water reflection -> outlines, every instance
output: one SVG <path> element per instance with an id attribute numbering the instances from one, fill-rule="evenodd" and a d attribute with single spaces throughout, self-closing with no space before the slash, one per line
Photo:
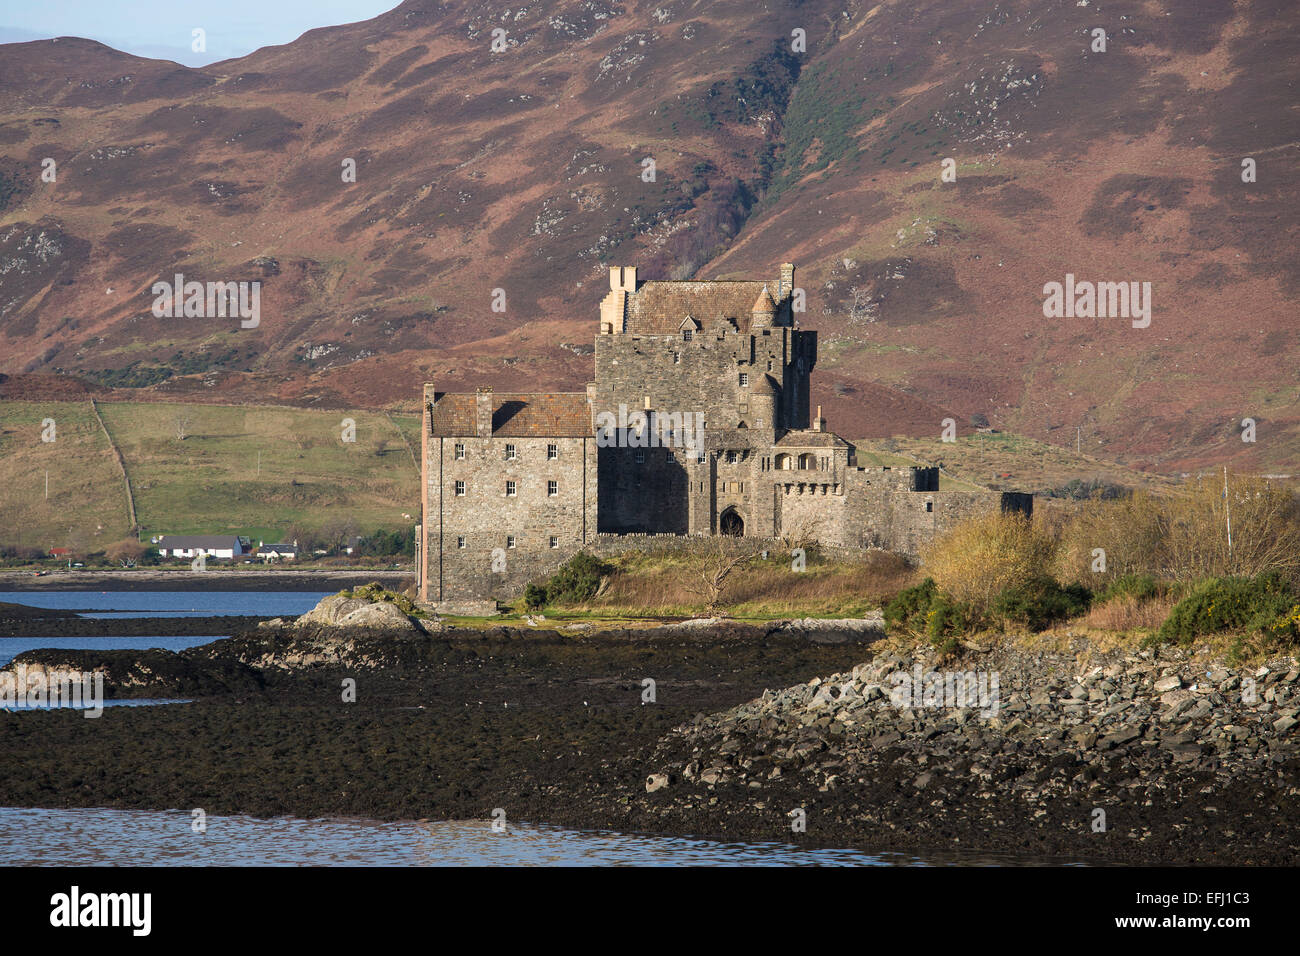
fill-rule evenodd
<path id="1" fill-rule="evenodd" d="M 1046 864 L 1063 861 L 1041 860 L 1028 861 L 984 855 L 939 854 L 920 857 L 897 853 L 838 849 L 804 849 L 780 843 L 723 843 L 693 839 L 564 829 L 518 823 L 496 833 L 490 820 L 389 823 L 369 820 L 226 817 L 206 816 L 203 832 L 196 832 L 191 812 L 94 809 L 46 809 L 0 808 L 0 836 L 11 859 L 30 865 L 157 865 L 282 866 L 305 865 L 433 866 L 700 865 L 839 865 L 872 866 Z"/>

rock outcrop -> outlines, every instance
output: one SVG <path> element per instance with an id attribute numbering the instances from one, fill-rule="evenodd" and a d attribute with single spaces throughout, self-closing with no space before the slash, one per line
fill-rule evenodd
<path id="1" fill-rule="evenodd" d="M 716 804 L 748 812 L 765 806 L 829 802 L 844 820 L 925 831 L 955 814 L 974 820 L 997 809 L 990 827 L 1013 817 L 1035 826 L 1067 827 L 1087 832 L 1092 807 L 1109 808 L 1117 823 L 1132 819 L 1131 808 L 1155 806 L 1179 828 L 1202 826 L 1229 812 L 1227 797 L 1253 789 L 1274 808 L 1300 807 L 1300 669 L 1294 656 L 1243 669 L 1171 648 L 1104 655 L 1081 668 L 1073 653 L 1043 653 L 1005 647 L 957 665 L 935 682 L 928 658 L 885 653 L 851 670 L 765 694 L 750 702 L 678 727 L 660 740 L 647 767 L 645 811 L 673 815 Z M 972 693 L 952 707 L 954 686 Z M 1141 826 L 1128 836 L 1144 839 Z"/>
<path id="2" fill-rule="evenodd" d="M 352 629 L 424 632 L 424 628 L 392 603 L 368 600 L 337 594 L 326 597 L 313 609 L 297 619 L 296 626 L 305 627 L 312 625 Z"/>

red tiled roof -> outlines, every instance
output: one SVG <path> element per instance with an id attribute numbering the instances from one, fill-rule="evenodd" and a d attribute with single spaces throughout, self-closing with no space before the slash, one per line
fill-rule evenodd
<path id="1" fill-rule="evenodd" d="M 499 437 L 586 437 L 594 434 L 587 393 L 495 393 L 491 394 L 493 435 Z M 472 393 L 436 393 L 430 432 L 435 436 L 473 437 L 476 433 L 477 395 Z"/>
<path id="2" fill-rule="evenodd" d="M 634 294 L 628 295 L 626 332 L 634 334 L 676 334 L 688 315 L 699 321 L 706 332 L 719 322 L 734 319 L 741 332 L 749 330 L 752 311 L 768 283 L 763 280 L 740 280 L 686 281 L 650 280 L 640 285 Z M 777 309 L 778 314 L 789 310 L 783 305 Z"/>

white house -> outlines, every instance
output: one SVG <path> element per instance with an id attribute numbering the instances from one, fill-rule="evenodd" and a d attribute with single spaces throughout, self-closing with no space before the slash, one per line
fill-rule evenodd
<path id="1" fill-rule="evenodd" d="M 156 541 L 156 545 L 162 557 L 181 558 L 194 558 L 201 554 L 211 558 L 230 559 L 248 554 L 250 550 L 250 540 L 242 536 L 226 535 L 164 535 Z"/>
<path id="2" fill-rule="evenodd" d="M 268 545 L 261 545 L 258 550 L 258 557 L 263 560 L 269 562 L 276 560 L 295 560 L 299 554 L 299 550 L 296 545 L 284 543 L 279 543 Z"/>

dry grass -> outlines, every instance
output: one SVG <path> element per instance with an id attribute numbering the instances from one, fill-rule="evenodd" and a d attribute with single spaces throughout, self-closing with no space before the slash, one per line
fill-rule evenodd
<path id="1" fill-rule="evenodd" d="M 789 556 L 772 554 L 766 559 L 757 559 L 731 573 L 721 596 L 720 609 L 734 618 L 815 617 L 859 617 L 876 608 L 901 589 L 915 583 L 917 573 L 899 557 L 884 553 L 868 553 L 861 561 L 843 562 L 824 561 L 811 554 L 805 571 L 794 571 Z M 599 596 L 584 607 L 593 612 L 611 611 L 663 617 L 686 616 L 707 612 L 707 604 L 698 587 L 698 558 L 683 553 L 628 554 L 613 561 L 617 570 Z"/>
<path id="2" fill-rule="evenodd" d="M 1093 607 L 1086 618 L 1087 627 L 1114 632 L 1129 632 L 1137 630 L 1154 631 L 1158 629 L 1169 614 L 1174 602 L 1167 599 L 1140 600 L 1130 595 L 1124 595 Z"/>
<path id="3" fill-rule="evenodd" d="M 1090 501 L 1060 521 L 1057 572 L 1062 581 L 1077 581 L 1096 589 L 1122 573 L 1146 573 L 1163 580 L 1192 581 L 1211 576 L 1251 576 L 1274 570 L 1294 581 L 1300 581 L 1300 501 L 1286 486 L 1257 476 L 1230 475 L 1226 498 L 1222 478 L 1205 478 L 1184 483 L 1172 494 L 1160 496 L 1142 492 L 1114 501 Z M 1104 551 L 1105 571 L 1094 570 L 1098 553 Z M 1232 547 L 1227 546 L 1229 521 L 1232 529 Z"/>

